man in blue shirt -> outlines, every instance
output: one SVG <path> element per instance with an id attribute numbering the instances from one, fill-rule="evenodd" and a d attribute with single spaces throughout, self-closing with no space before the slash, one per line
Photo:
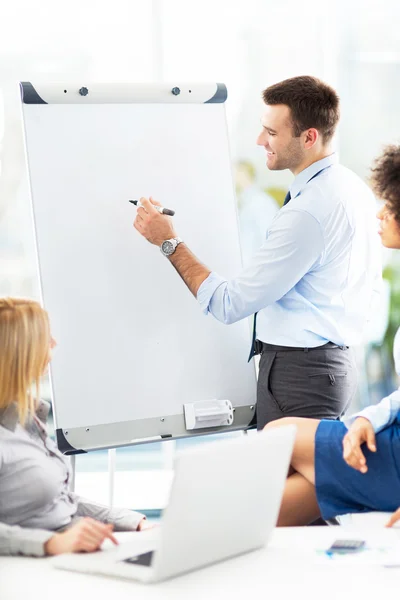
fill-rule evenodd
<path id="1" fill-rule="evenodd" d="M 134 226 L 150 242 L 160 246 L 205 311 L 227 325 L 257 313 L 255 353 L 261 352 L 257 394 L 257 427 L 262 428 L 267 422 L 286 416 L 338 419 L 344 413 L 356 389 L 356 370 L 349 346 L 361 342 L 363 328 L 370 312 L 374 294 L 379 286 L 381 270 L 375 199 L 369 188 L 358 176 L 339 164 L 331 144 L 339 118 L 339 98 L 333 89 L 314 77 L 302 76 L 289 79 L 269 87 L 262 93 L 265 105 L 261 131 L 257 143 L 265 149 L 267 167 L 271 170 L 289 169 L 295 177 L 283 206 L 266 232 L 265 241 L 248 266 L 235 278 L 228 281 L 202 264 L 176 235 L 172 221 L 155 210 L 155 202 L 142 198 Z"/>

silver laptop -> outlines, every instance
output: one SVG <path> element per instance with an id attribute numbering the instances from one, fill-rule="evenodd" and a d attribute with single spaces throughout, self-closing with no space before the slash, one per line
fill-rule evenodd
<path id="1" fill-rule="evenodd" d="M 288 426 L 227 440 L 217 441 L 178 453 L 175 464 L 175 473 L 168 505 L 164 512 L 160 527 L 140 533 L 133 533 L 117 547 L 91 554 L 64 554 L 52 559 L 53 565 L 62 569 L 150 582 L 160 581 L 265 546 L 276 522 L 295 437 L 295 426 Z"/>

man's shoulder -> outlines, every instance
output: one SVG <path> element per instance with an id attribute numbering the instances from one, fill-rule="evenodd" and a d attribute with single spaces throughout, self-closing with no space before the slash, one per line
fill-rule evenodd
<path id="1" fill-rule="evenodd" d="M 303 189 L 293 204 L 293 208 L 303 209 L 310 213 L 319 220 L 323 219 L 328 215 L 342 207 L 349 206 L 354 203 L 375 203 L 375 198 L 372 191 L 366 183 L 358 175 L 348 168 L 339 164 L 334 164 L 319 176 L 310 181 Z"/>
<path id="2" fill-rule="evenodd" d="M 372 190 L 364 180 L 359 175 L 349 168 L 340 164 L 336 164 L 326 171 L 326 181 L 323 176 L 320 181 L 316 181 L 317 184 L 322 184 L 326 183 L 326 188 L 332 190 L 332 192 L 337 190 L 341 191 L 346 190 L 350 191 L 356 188 L 358 192 L 373 198 L 374 196 Z"/>

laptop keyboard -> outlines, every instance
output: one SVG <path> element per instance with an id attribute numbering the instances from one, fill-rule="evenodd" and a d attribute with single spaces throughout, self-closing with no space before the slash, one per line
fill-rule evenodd
<path id="1" fill-rule="evenodd" d="M 137 565 L 146 566 L 150 567 L 151 565 L 154 553 L 152 550 L 151 552 L 149 552 L 127 558 L 122 560 L 121 562 L 124 562 Z"/>

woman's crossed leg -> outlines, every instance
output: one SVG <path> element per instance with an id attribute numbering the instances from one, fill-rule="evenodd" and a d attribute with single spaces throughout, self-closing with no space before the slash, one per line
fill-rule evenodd
<path id="1" fill-rule="evenodd" d="M 315 434 L 320 421 L 316 419 L 293 417 L 288 417 L 271 422 L 266 425 L 265 429 L 290 425 L 296 425 L 297 430 L 288 478 L 285 485 L 277 526 L 300 526 L 308 524 L 321 516 L 317 500 L 315 486 Z"/>

